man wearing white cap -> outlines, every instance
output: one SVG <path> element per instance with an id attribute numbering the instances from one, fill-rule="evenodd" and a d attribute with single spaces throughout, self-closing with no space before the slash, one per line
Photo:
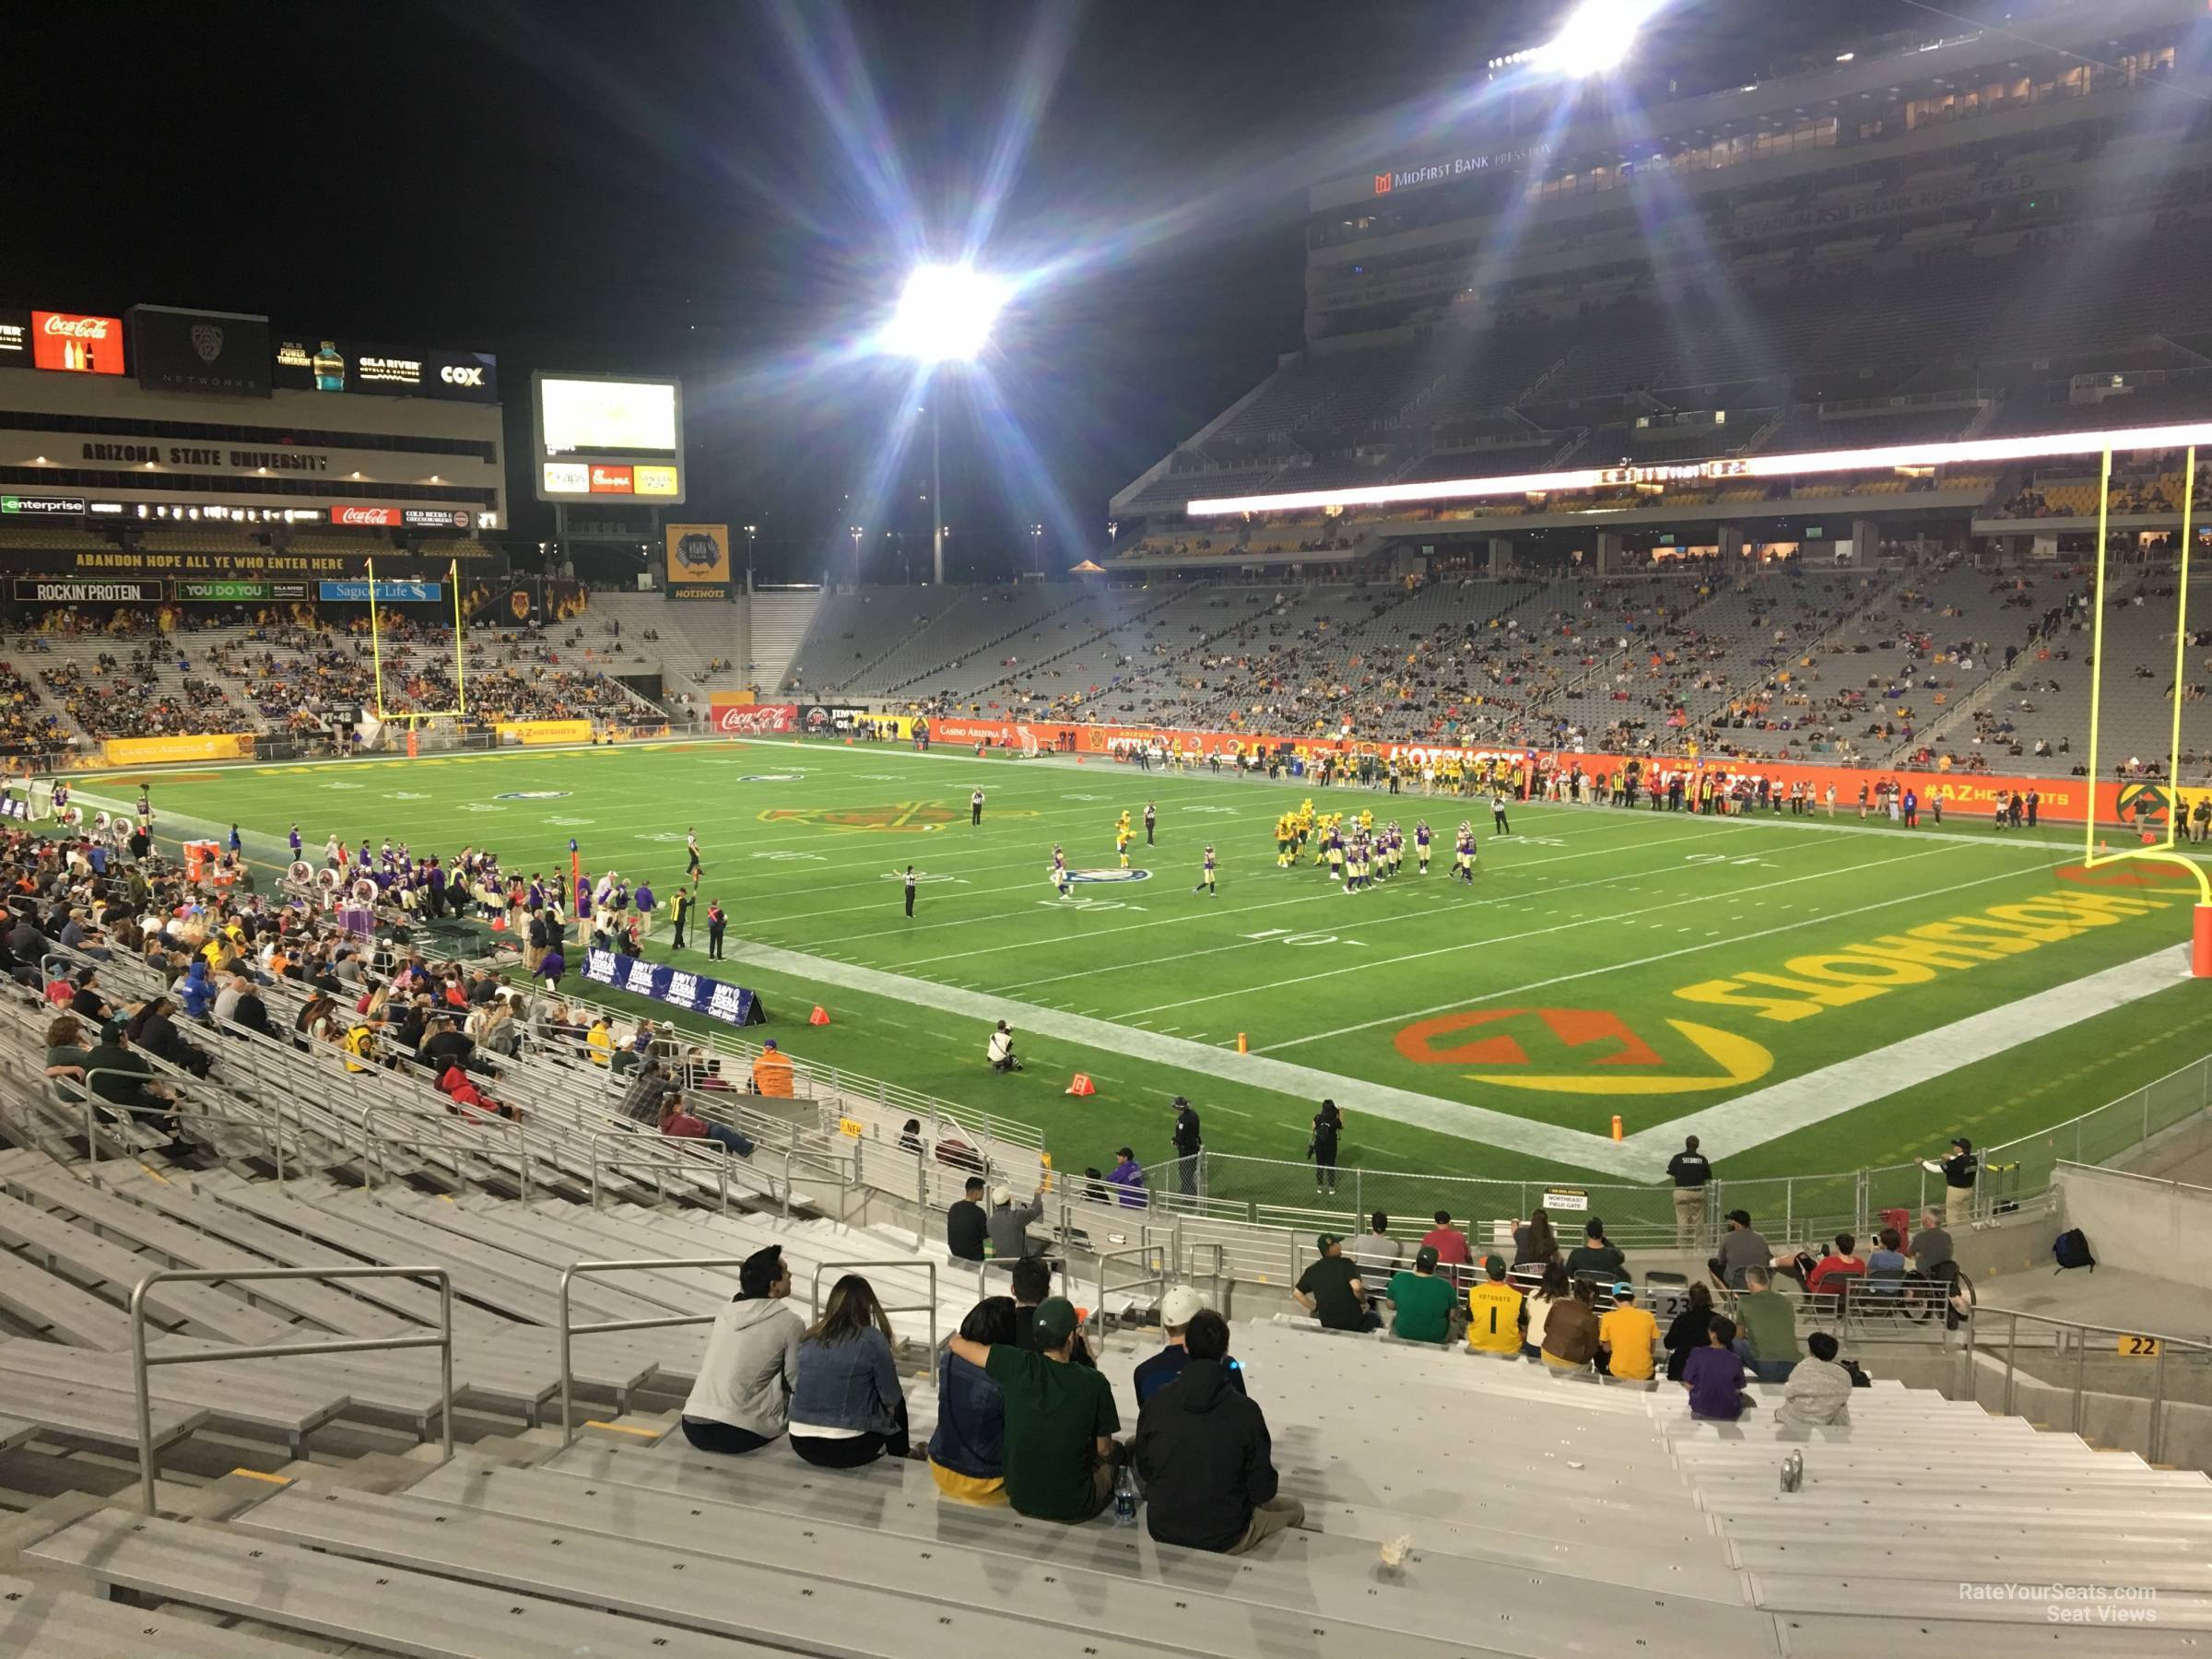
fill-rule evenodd
<path id="1" fill-rule="evenodd" d="M 1203 1310 L 1204 1302 L 1194 1288 L 1179 1285 L 1170 1288 L 1161 1303 L 1161 1317 L 1165 1344 L 1160 1352 L 1135 1367 L 1134 1381 L 1139 1406 L 1180 1374 L 1188 1359 L 1183 1338 L 1191 1320 Z M 1247 1393 L 1240 1365 L 1231 1358 L 1223 1362 L 1230 1382 L 1240 1394 Z"/>
<path id="2" fill-rule="evenodd" d="M 1012 1189 L 1003 1184 L 994 1188 L 991 1194 L 992 1207 L 985 1221 L 993 1256 L 999 1265 L 1008 1265 L 1030 1253 L 1027 1233 L 1028 1226 L 1043 1215 L 1042 1199 L 1034 1195 L 1027 1206 L 1014 1207 Z"/>

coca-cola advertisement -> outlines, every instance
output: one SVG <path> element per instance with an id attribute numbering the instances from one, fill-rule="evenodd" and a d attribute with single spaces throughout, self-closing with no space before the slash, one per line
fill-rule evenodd
<path id="1" fill-rule="evenodd" d="M 781 704 L 716 705 L 712 708 L 712 729 L 721 735 L 789 735 L 798 729 L 798 709 L 796 705 Z"/>
<path id="2" fill-rule="evenodd" d="M 403 523 L 403 511 L 395 507 L 356 505 L 340 505 L 330 508 L 330 522 L 335 525 L 363 527 L 400 527 Z"/>
<path id="3" fill-rule="evenodd" d="M 35 368 L 58 371 L 120 375 L 124 372 L 122 320 L 112 317 L 33 311 L 31 316 L 32 359 Z"/>

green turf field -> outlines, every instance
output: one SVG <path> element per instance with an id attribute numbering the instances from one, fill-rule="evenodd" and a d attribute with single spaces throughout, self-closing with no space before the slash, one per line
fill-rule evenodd
<path id="1" fill-rule="evenodd" d="M 1651 1179 L 1692 1126 L 1731 1175 L 1818 1172 L 1927 1155 L 1961 1128 L 1988 1144 L 2085 1111 L 2206 1051 L 2212 989 L 2177 977 L 2193 894 L 2176 872 L 2079 870 L 2078 830 L 1998 834 L 1981 819 L 1910 831 L 1855 818 L 1725 819 L 1598 807 L 1513 805 L 1511 837 L 1494 836 L 1486 802 L 1317 791 L 1315 806 L 1432 825 L 1436 865 L 1348 896 L 1309 864 L 1277 867 L 1273 822 L 1309 792 L 1291 784 L 873 746 L 718 742 L 171 772 L 151 783 L 163 827 L 237 821 L 265 850 L 296 820 L 314 858 L 330 832 L 447 852 L 492 845 L 511 871 L 565 871 L 572 835 L 591 873 L 612 867 L 668 895 L 682 874 L 687 827 L 705 849 L 701 896 L 731 913 L 728 978 L 758 989 L 790 1052 L 1042 1125 L 1062 1167 L 1105 1162 L 1127 1140 L 1149 1161 L 1168 1156 L 1169 1098 L 1184 1092 L 1201 1108 L 1212 1150 L 1299 1159 L 1316 1099 L 1333 1094 L 1348 1114 L 1346 1162 L 1433 1172 Z M 991 1018 L 1013 1023 L 1028 1070 L 994 1076 L 982 1058 Z M 1473 888 L 1448 879 L 1453 830 L 1473 819 L 1482 846 Z M 1140 823 L 1126 877 L 1114 857 L 1113 822 L 1124 808 Z M 1046 875 L 1054 841 L 1083 877 L 1063 900 Z M 88 780 L 79 799 L 121 803 L 136 779 Z M 1207 841 L 1219 854 L 1218 896 L 1193 892 Z M 923 877 L 917 916 L 902 915 L 900 875 L 910 862 Z M 1077 1070 L 1096 1080 L 1093 1099 L 1063 1094 Z M 969 791 L 988 793 L 983 825 L 969 825 Z M 1143 842 L 1146 801 L 1158 804 L 1159 843 Z"/>

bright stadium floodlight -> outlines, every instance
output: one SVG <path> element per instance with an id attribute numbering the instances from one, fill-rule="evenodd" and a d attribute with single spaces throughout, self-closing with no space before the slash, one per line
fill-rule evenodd
<path id="1" fill-rule="evenodd" d="M 910 276 L 894 314 L 878 337 L 881 349 L 925 363 L 973 359 L 987 342 L 992 326 L 1010 296 L 1009 285 L 963 264 L 919 265 Z"/>
<path id="2" fill-rule="evenodd" d="M 1642 24 L 1657 7 L 1657 0 L 1582 0 L 1549 42 L 1535 50 L 1532 61 L 1538 68 L 1573 79 L 1610 72 L 1624 61 Z"/>

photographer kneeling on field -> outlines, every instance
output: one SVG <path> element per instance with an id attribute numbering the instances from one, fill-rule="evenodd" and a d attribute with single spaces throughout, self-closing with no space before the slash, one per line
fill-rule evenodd
<path id="1" fill-rule="evenodd" d="M 1006 1022 L 1001 1019 L 987 1041 L 987 1057 L 993 1070 L 998 1072 L 1020 1071 L 1023 1067 L 1015 1053 L 1012 1035 Z"/>

